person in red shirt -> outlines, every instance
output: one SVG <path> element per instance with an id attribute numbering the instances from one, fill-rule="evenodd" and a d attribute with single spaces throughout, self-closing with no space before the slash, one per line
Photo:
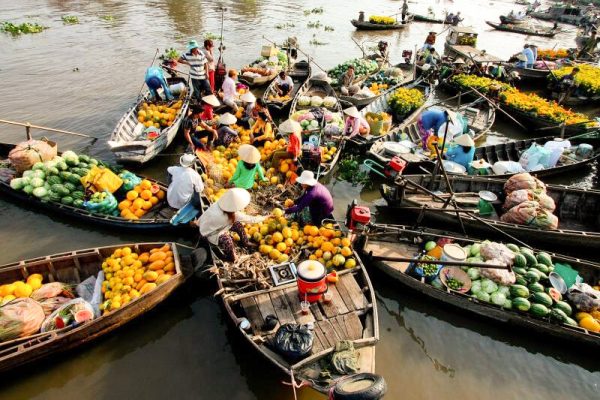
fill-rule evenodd
<path id="1" fill-rule="evenodd" d="M 278 165 L 282 159 L 292 159 L 295 163 L 301 154 L 302 140 L 301 133 L 302 129 L 299 123 L 290 119 L 288 119 L 280 125 L 278 129 L 281 134 L 288 134 L 288 145 L 286 150 L 281 150 L 273 154 L 273 158 L 272 165 Z"/>

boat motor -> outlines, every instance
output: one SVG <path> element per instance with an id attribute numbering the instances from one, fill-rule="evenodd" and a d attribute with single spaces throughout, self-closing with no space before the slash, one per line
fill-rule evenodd
<path id="1" fill-rule="evenodd" d="M 397 177 L 398 175 L 402 174 L 403 170 L 406 168 L 407 164 L 406 160 L 403 159 L 398 156 L 394 156 L 386 166 L 384 170 L 384 174 L 388 177 L 393 179 Z"/>
<path id="2" fill-rule="evenodd" d="M 370 209 L 365 206 L 359 206 L 355 198 L 348 206 L 346 217 L 346 225 L 349 230 L 354 231 L 359 229 L 363 229 L 370 223 L 371 217 Z"/>

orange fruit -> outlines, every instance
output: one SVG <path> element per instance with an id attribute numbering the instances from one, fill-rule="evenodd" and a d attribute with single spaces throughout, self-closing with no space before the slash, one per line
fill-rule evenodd
<path id="1" fill-rule="evenodd" d="M 152 205 L 156 205 L 159 201 L 158 197 L 152 196 L 149 201 L 150 201 Z"/>
<path id="2" fill-rule="evenodd" d="M 120 215 L 121 217 L 126 218 L 127 216 L 127 215 L 131 214 L 131 210 L 128 208 L 121 210 Z"/>
<path id="3" fill-rule="evenodd" d="M 133 205 L 136 209 L 142 208 L 142 207 L 145 203 L 144 199 L 138 198 L 134 200 Z"/>
<path id="4" fill-rule="evenodd" d="M 152 208 L 153 204 L 149 201 L 145 201 L 141 208 L 144 210 L 150 210 Z"/>
<path id="5" fill-rule="evenodd" d="M 318 236 L 319 234 L 319 228 L 315 226 L 311 226 L 309 230 L 309 234 L 312 236 Z"/>
<path id="6" fill-rule="evenodd" d="M 156 195 L 156 197 L 160 200 L 164 199 L 165 196 L 165 192 L 163 190 L 159 190 Z"/>
<path id="7" fill-rule="evenodd" d="M 138 198 L 138 192 L 134 190 L 127 192 L 127 196 L 126 194 L 127 200 L 132 201 Z"/>
<path id="8" fill-rule="evenodd" d="M 122 210 L 127 209 L 131 206 L 131 201 L 128 200 L 124 200 L 120 202 L 118 206 L 118 209 L 122 211 Z"/>
<path id="9" fill-rule="evenodd" d="M 334 245 L 330 242 L 325 242 L 321 244 L 321 250 L 324 252 L 330 251 L 329 252 L 333 251 Z"/>
<path id="10" fill-rule="evenodd" d="M 140 194 L 140 197 L 145 200 L 149 200 L 152 196 L 152 192 L 148 189 L 144 189 Z"/>
<path id="11" fill-rule="evenodd" d="M 137 209 L 134 213 L 135 216 L 139 218 L 140 217 L 141 217 L 145 214 L 145 210 L 141 209 Z"/>
<path id="12" fill-rule="evenodd" d="M 142 189 L 150 189 L 152 185 L 151 181 L 145 179 L 141 181 L 140 185 Z"/>
<path id="13" fill-rule="evenodd" d="M 287 248 L 287 245 L 283 242 L 281 242 L 277 244 L 276 249 L 281 252 L 285 252 Z"/>

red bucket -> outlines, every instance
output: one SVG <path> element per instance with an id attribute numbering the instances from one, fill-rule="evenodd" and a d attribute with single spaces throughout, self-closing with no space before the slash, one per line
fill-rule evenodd
<path id="1" fill-rule="evenodd" d="M 297 268 L 297 276 L 298 294 L 301 301 L 305 300 L 311 303 L 317 302 L 328 289 L 326 278 L 326 269 L 320 262 L 313 260 L 307 260 L 299 264 Z"/>

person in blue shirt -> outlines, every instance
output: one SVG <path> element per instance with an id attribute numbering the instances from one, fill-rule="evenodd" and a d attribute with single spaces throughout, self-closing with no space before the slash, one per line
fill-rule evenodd
<path id="1" fill-rule="evenodd" d="M 445 154 L 445 158 L 450 161 L 457 163 L 465 167 L 466 170 L 469 170 L 470 165 L 474 158 L 475 148 L 475 144 L 472 138 L 467 134 L 463 134 L 454 140 L 453 143 Z"/>
<path id="2" fill-rule="evenodd" d="M 145 82 L 149 89 L 153 99 L 160 99 L 157 90 L 162 87 L 164 91 L 164 95 L 169 102 L 173 97 L 169 89 L 169 86 L 164 76 L 163 70 L 160 67 L 152 66 L 146 69 Z"/>
<path id="3" fill-rule="evenodd" d="M 421 136 L 423 149 L 426 149 L 428 139 L 431 135 L 433 130 L 433 134 L 436 135 L 440 128 L 448 119 L 448 115 L 447 111 L 439 108 L 431 108 L 423 112 L 422 112 L 418 119 L 418 126 Z"/>
<path id="4" fill-rule="evenodd" d="M 525 56 L 526 60 L 526 68 L 533 68 L 533 66 L 535 61 L 534 54 L 529 44 L 525 44 L 522 53 Z"/>

